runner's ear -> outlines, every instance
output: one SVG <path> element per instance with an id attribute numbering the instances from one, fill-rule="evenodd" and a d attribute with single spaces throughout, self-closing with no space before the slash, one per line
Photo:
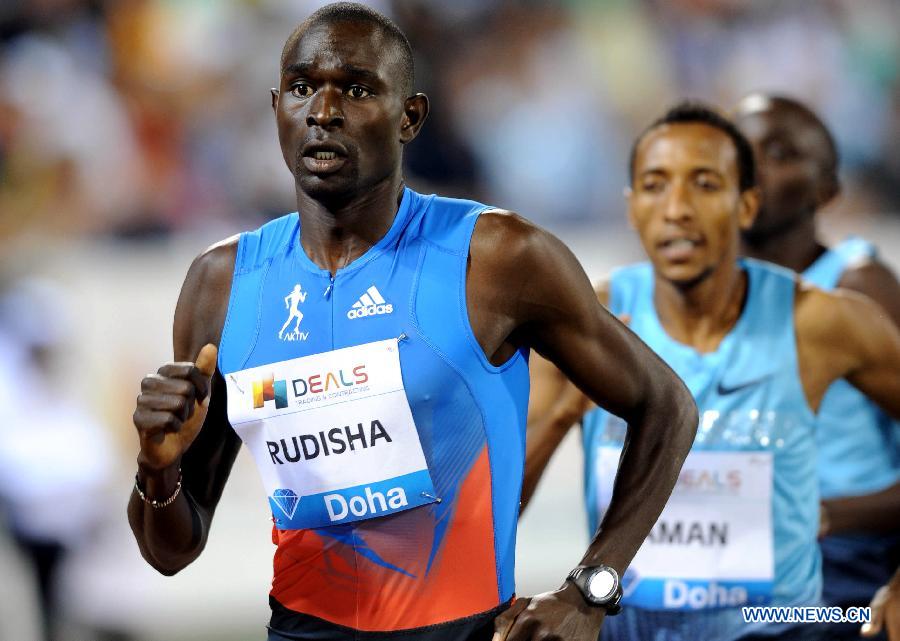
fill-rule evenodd
<path id="1" fill-rule="evenodd" d="M 740 202 L 738 216 L 738 222 L 740 230 L 746 230 L 750 228 L 755 220 L 758 212 L 760 200 L 760 190 L 757 188 L 743 190 L 740 195 Z"/>
<path id="2" fill-rule="evenodd" d="M 404 108 L 404 113 L 401 121 L 400 140 L 401 144 L 406 144 L 410 142 L 415 138 L 425 121 L 429 112 L 429 101 L 426 95 L 422 93 L 418 93 L 405 99 Z"/>
<path id="3" fill-rule="evenodd" d="M 633 190 L 630 186 L 626 186 L 623 191 L 627 206 L 627 218 L 630 228 L 636 231 L 637 227 L 632 209 L 632 203 L 634 196 Z"/>

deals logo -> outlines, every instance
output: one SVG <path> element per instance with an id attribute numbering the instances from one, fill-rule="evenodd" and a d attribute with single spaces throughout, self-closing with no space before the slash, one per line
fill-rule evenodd
<path id="1" fill-rule="evenodd" d="M 274 400 L 276 410 L 288 408 L 288 391 L 290 390 L 292 401 L 298 405 L 368 392 L 369 386 L 365 385 L 370 379 L 365 363 L 349 369 L 342 369 L 317 373 L 307 377 L 299 377 L 289 380 L 283 379 L 275 380 L 273 372 L 264 378 L 252 381 L 253 408 L 258 409 L 263 408 L 268 401 Z"/>
<path id="2" fill-rule="evenodd" d="M 282 409 L 287 407 L 287 386 L 285 380 L 274 380 L 274 374 L 269 374 L 267 378 L 260 380 L 253 381 L 252 385 L 253 401 L 253 408 L 258 409 L 264 407 L 265 403 L 274 399 L 276 409 Z"/>
<path id="3" fill-rule="evenodd" d="M 740 492 L 743 484 L 743 477 L 740 469 L 718 469 L 696 467 L 692 468 L 683 468 L 676 483 L 675 491 L 681 493 L 716 494 L 735 494 Z"/>

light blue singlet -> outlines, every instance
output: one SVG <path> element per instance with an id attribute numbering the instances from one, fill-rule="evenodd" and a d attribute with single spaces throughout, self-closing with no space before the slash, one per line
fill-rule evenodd
<path id="1" fill-rule="evenodd" d="M 822 498 L 833 498 L 868 494 L 882 490 L 900 480 L 900 426 L 844 379 L 831 384 L 822 402 L 817 418 L 817 442 L 819 450 L 819 478 Z M 891 557 L 900 547 L 898 537 L 859 535 L 829 536 L 821 542 L 825 580 L 823 595 L 826 603 L 842 605 L 868 602 L 875 590 L 888 580 L 896 563 Z M 820 256 L 802 275 L 805 280 L 827 291 L 835 289 L 844 273 L 875 257 L 876 249 L 870 242 L 858 237 L 849 237 Z"/>
<path id="2" fill-rule="evenodd" d="M 702 353 L 669 337 L 660 323 L 653 301 L 654 276 L 651 264 L 644 263 L 620 269 L 612 275 L 609 306 L 614 315 L 630 315 L 630 327 L 676 371 L 690 389 L 702 414 L 693 452 L 771 452 L 772 469 L 771 520 L 773 527 L 773 580 L 758 593 L 749 587 L 748 604 L 813 605 L 820 602 L 821 584 L 820 558 L 816 540 L 818 520 L 818 496 L 813 427 L 815 417 L 808 405 L 799 378 L 794 322 L 795 276 L 786 270 L 754 260 L 740 261 L 748 277 L 748 292 L 742 315 L 714 352 Z M 628 572 L 623 579 L 626 595 L 622 614 L 606 618 L 602 637 L 660 641 L 731 640 L 749 633 L 774 632 L 784 629 L 744 623 L 739 605 L 724 606 L 701 594 L 679 609 L 646 608 L 664 587 L 640 586 L 641 577 Z M 599 523 L 597 464 L 602 448 L 621 444 L 621 421 L 598 409 L 586 415 L 583 426 L 586 504 L 592 533 Z M 685 537 L 671 544 L 671 554 L 679 554 L 679 547 L 703 545 L 702 537 Z M 634 604 L 643 598 L 644 608 Z"/>

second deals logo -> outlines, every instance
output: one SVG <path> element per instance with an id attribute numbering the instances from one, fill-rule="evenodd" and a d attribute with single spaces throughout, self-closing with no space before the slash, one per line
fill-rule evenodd
<path id="1" fill-rule="evenodd" d="M 287 398 L 287 386 L 285 380 L 274 380 L 274 374 L 269 374 L 268 377 L 258 380 L 253 381 L 252 385 L 253 401 L 253 408 L 258 409 L 264 407 L 265 403 L 274 399 L 276 409 L 282 409 L 288 407 Z"/>

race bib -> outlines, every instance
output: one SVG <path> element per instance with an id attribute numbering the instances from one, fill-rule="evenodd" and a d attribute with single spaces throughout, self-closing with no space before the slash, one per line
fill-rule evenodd
<path id="1" fill-rule="evenodd" d="M 769 603 L 772 590 L 774 570 L 772 509 L 773 459 L 771 452 L 692 451 L 687 457 L 672 495 L 651 532 L 642 545 L 623 578 L 623 603 L 656 610 L 693 610 Z M 609 504 L 621 453 L 621 447 L 599 446 L 595 472 L 598 483 L 598 508 L 601 515 Z"/>
<path id="2" fill-rule="evenodd" d="M 436 501 L 433 485 L 403 385 L 397 339 L 390 339 L 234 372 L 226 376 L 229 420 L 256 460 L 278 529 L 309 529 L 379 517 Z"/>

